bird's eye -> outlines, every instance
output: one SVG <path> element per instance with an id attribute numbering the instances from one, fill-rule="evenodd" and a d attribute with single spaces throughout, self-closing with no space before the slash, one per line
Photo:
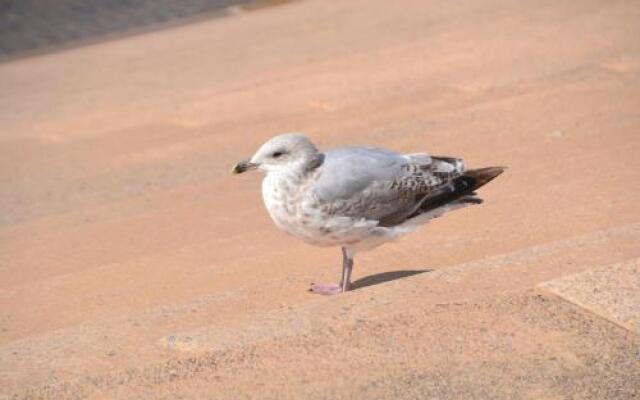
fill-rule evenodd
<path id="1" fill-rule="evenodd" d="M 283 151 L 278 151 L 274 152 L 272 156 L 275 158 L 277 158 L 281 157 L 284 153 Z"/>

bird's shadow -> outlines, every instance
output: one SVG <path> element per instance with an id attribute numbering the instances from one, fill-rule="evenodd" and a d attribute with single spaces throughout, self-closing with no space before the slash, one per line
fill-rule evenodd
<path id="1" fill-rule="evenodd" d="M 357 280 L 352 282 L 351 287 L 352 290 L 357 290 L 362 288 L 379 284 L 420 274 L 433 271 L 433 269 L 424 269 L 420 270 L 405 270 L 391 271 L 370 275 Z"/>

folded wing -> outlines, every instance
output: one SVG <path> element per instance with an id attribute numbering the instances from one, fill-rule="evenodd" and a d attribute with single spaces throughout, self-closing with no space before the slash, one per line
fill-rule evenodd
<path id="1" fill-rule="evenodd" d="M 313 190 L 325 211 L 331 214 L 379 221 L 379 226 L 392 226 L 397 225 L 421 213 L 424 206 L 432 199 L 440 203 L 450 194 L 455 192 L 456 188 L 455 180 L 463 176 L 465 171 L 463 163 L 460 159 L 445 157 L 434 157 L 424 154 L 403 155 L 386 150 L 373 148 L 343 148 L 327 152 Z"/>

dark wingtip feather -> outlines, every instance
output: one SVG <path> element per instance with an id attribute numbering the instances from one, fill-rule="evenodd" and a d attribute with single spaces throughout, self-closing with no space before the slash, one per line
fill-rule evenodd
<path id="1" fill-rule="evenodd" d="M 478 199 L 471 197 L 466 197 L 473 195 L 476 190 L 491 181 L 504 172 L 505 167 L 487 167 L 483 168 L 467 170 L 463 175 L 456 178 L 452 181 L 453 186 L 453 190 L 449 192 L 445 192 L 426 200 L 421 207 L 422 212 L 428 211 L 439 207 L 445 204 L 462 199 Z"/>
<path id="2" fill-rule="evenodd" d="M 472 204 L 481 204 L 483 200 L 474 196 L 476 195 L 475 191 L 503 173 L 506 167 L 486 167 L 484 168 L 474 169 L 465 171 L 463 175 L 457 177 L 451 181 L 451 186 L 441 190 L 435 194 L 422 198 L 418 209 L 409 215 L 404 217 L 400 220 L 396 219 L 390 219 L 386 221 L 380 220 L 380 226 L 393 226 L 415 217 L 421 214 L 438 208 L 450 203 L 457 202 Z"/>
<path id="3" fill-rule="evenodd" d="M 463 175 L 471 178 L 475 181 L 474 190 L 486 184 L 498 176 L 503 173 L 506 167 L 486 167 L 484 168 L 474 169 L 466 171 Z"/>

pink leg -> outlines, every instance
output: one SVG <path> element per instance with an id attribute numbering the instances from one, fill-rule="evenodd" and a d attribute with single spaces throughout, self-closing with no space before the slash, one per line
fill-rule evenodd
<path id="1" fill-rule="evenodd" d="M 350 279 L 353 265 L 353 260 L 349 256 L 346 249 L 342 247 L 343 257 L 343 267 L 341 283 L 339 284 L 318 284 L 312 283 L 310 290 L 311 292 L 323 295 L 333 295 L 337 294 L 342 293 L 350 289 L 351 283 Z"/>

